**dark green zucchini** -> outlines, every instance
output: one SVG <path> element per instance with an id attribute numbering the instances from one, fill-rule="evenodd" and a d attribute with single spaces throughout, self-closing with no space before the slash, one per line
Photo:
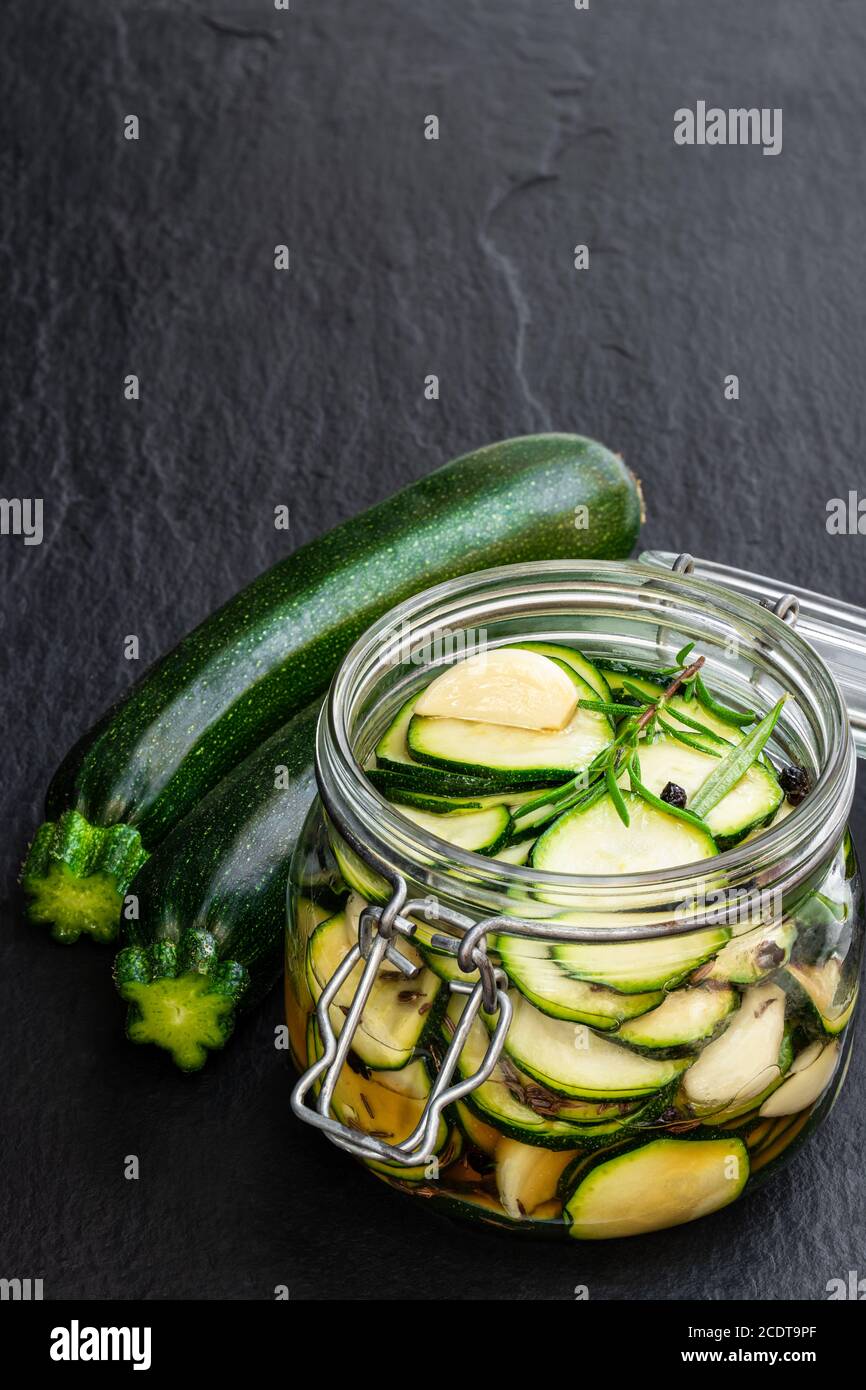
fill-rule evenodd
<path id="1" fill-rule="evenodd" d="M 268 991 L 281 972 L 287 877 L 291 855 L 316 789 L 312 763 L 318 705 L 300 714 L 225 778 L 160 846 L 135 877 L 129 891 L 139 916 L 123 923 L 126 944 L 115 960 L 116 987 L 128 1004 L 127 1035 L 136 1043 L 152 1043 L 167 1050 L 181 1070 L 194 1071 L 205 1063 L 208 1050 L 222 1047 L 232 1032 L 237 1011 L 250 1007 Z"/>
<path id="2" fill-rule="evenodd" d="M 200 799 L 293 713 L 324 691 L 346 650 L 376 617 L 423 588 L 456 575 L 506 563 L 572 557 L 618 558 L 630 554 L 640 525 L 641 502 L 637 482 L 618 456 L 579 436 L 553 434 L 503 441 L 460 458 L 292 554 L 239 593 L 153 666 L 71 751 L 52 780 L 46 803 L 47 822 L 38 832 L 21 875 L 33 920 L 52 922 L 56 939 L 72 942 L 83 932 L 107 940 L 116 933 L 121 896 L 146 856 Z M 589 528 L 575 527 L 576 507 L 587 508 Z"/>

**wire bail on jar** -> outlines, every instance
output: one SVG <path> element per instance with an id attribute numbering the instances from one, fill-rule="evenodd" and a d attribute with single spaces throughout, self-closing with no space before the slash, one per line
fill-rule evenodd
<path id="1" fill-rule="evenodd" d="M 353 945 L 319 997 L 316 1014 L 323 1050 L 322 1056 L 304 1072 L 292 1091 L 291 1104 L 295 1116 L 323 1131 L 331 1141 L 357 1157 L 385 1161 L 403 1168 L 425 1164 L 434 1158 L 441 1112 L 489 1078 L 501 1054 L 512 1015 L 505 974 L 489 960 L 484 942 L 487 931 L 502 924 L 499 918 L 475 924 L 463 915 L 427 899 L 407 900 L 407 884 L 399 874 L 388 875 L 393 891 L 385 906 L 366 906 L 359 919 L 358 942 Z M 464 937 L 438 932 L 431 938 L 436 949 L 454 955 L 463 974 L 479 973 L 478 983 L 451 981 L 451 991 L 469 996 L 414 1132 L 396 1146 L 374 1136 L 360 1134 L 330 1115 L 334 1091 L 381 964 L 386 958 L 411 979 L 420 970 L 398 950 L 394 937 L 411 939 L 417 928 L 410 915 L 422 916 L 424 922 L 451 925 L 465 932 Z M 452 1084 L 452 1077 L 478 1012 L 497 1018 L 481 1066 L 469 1077 Z M 338 1038 L 331 1025 L 330 1008 L 335 998 L 361 960 L 365 966 Z M 319 1086 L 315 1110 L 308 1102 L 307 1096 Z"/>

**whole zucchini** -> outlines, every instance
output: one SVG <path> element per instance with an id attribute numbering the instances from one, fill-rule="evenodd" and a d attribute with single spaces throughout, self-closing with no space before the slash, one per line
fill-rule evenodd
<path id="1" fill-rule="evenodd" d="M 165 840 L 134 877 L 127 902 L 138 914 L 123 923 L 126 944 L 115 960 L 115 984 L 128 1005 L 127 1034 L 132 1041 L 165 1047 L 182 1070 L 198 1070 L 206 1060 L 207 1050 L 222 1047 L 232 1031 L 237 1010 L 249 1008 L 271 987 L 281 970 L 289 861 L 316 789 L 313 767 L 317 703 L 291 720 L 227 776 Z"/>
<path id="2" fill-rule="evenodd" d="M 21 876 L 33 920 L 51 923 L 56 940 L 74 941 L 83 931 L 106 941 L 116 934 L 120 900 L 131 878 L 157 844 L 212 787 L 294 712 L 323 692 L 345 652 L 370 623 L 396 603 L 445 578 L 505 563 L 571 557 L 619 558 L 630 554 L 640 526 L 641 502 L 638 484 L 621 459 L 599 444 L 575 435 L 553 434 L 502 441 L 458 459 L 287 557 L 212 615 L 151 668 L 70 752 L 54 777 L 47 796 L 47 820 L 38 831 Z"/>

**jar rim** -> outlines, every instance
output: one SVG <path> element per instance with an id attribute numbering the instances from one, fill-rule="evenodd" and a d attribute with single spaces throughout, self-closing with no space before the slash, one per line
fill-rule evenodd
<path id="1" fill-rule="evenodd" d="M 612 894 L 682 900 L 691 897 L 710 873 L 730 886 L 743 881 L 777 882 L 786 873 L 803 879 L 838 841 L 846 826 L 854 789 L 856 758 L 841 690 L 821 658 L 792 627 L 752 600 L 691 576 L 662 573 L 636 561 L 556 560 L 477 571 L 439 584 L 409 598 L 373 623 L 350 649 L 337 672 L 320 719 L 317 741 L 317 772 L 330 814 L 349 827 L 377 869 L 386 868 L 464 901 L 530 888 L 566 895 L 565 910 L 573 898 L 597 912 Z M 780 681 L 782 674 L 797 685 L 796 702 L 811 706 L 803 712 L 820 718 L 827 745 L 815 786 L 800 807 L 759 836 L 695 864 L 622 875 L 560 874 L 496 860 L 450 845 L 405 816 L 375 789 L 356 756 L 349 724 L 360 689 L 388 665 L 383 658 L 399 625 L 401 638 L 423 620 L 430 628 L 447 613 L 456 624 L 460 614 L 496 613 L 514 589 L 523 600 L 554 596 L 563 584 L 574 594 L 585 589 L 589 602 L 624 603 L 645 621 L 665 617 L 671 604 L 681 614 L 709 616 L 753 637 L 755 648 L 750 658 Z"/>

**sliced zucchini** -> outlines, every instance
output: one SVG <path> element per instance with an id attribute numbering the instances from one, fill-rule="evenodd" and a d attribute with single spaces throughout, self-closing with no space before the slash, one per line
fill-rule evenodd
<path id="1" fill-rule="evenodd" d="M 640 942 L 554 943 L 551 947 L 552 955 L 569 976 L 593 982 L 627 994 L 673 989 L 701 964 L 720 950 L 730 937 L 730 928 L 719 926 L 688 934 L 649 938 Z M 585 914 L 566 914 L 556 919 L 561 923 L 592 925 Z M 608 925 L 631 925 L 626 914 L 618 920 L 608 921 Z"/>
<path id="2" fill-rule="evenodd" d="M 403 805 L 399 810 L 404 816 L 439 838 L 464 850 L 484 854 L 492 854 L 508 841 L 511 822 L 510 813 L 505 805 L 499 804 L 486 809 L 462 811 L 441 815 Z"/>
<path id="3" fill-rule="evenodd" d="M 518 1139 L 525 1144 L 560 1150 L 584 1146 L 591 1135 L 614 1136 L 643 1114 L 645 1108 L 639 1103 L 608 1101 L 599 1103 L 574 1101 L 553 1094 L 517 1068 L 508 1058 L 502 1058 L 489 1079 L 473 1090 L 464 1100 L 471 1111 L 506 1136 Z M 474 1073 L 481 1064 L 488 1045 L 488 1034 L 482 1023 L 476 1018 L 459 1060 L 458 1073 L 464 1078 Z M 462 1012 L 463 1002 L 456 994 L 449 1002 L 443 1025 L 443 1036 L 448 1039 Z"/>
<path id="4" fill-rule="evenodd" d="M 828 1087 L 835 1073 L 839 1058 L 840 1044 L 836 1040 L 824 1043 L 814 1042 L 796 1057 L 785 1080 L 762 1105 L 759 1113 L 763 1117 L 776 1117 L 794 1114 L 814 1104 Z"/>
<path id="5" fill-rule="evenodd" d="M 561 1205 L 557 1200 L 542 1204 L 535 1209 L 531 1218 L 516 1219 L 506 1214 L 497 1197 L 478 1186 L 458 1189 L 453 1187 L 436 1193 L 431 1189 L 428 1195 L 434 1197 L 436 1210 L 448 1216 L 455 1216 L 463 1222 L 467 1220 L 494 1227 L 534 1234 L 538 1232 L 540 1222 L 552 1222 L 561 1220 Z"/>
<path id="6" fill-rule="evenodd" d="M 555 1018 L 577 1022 L 602 1030 L 614 1029 L 625 1019 L 631 1019 L 656 1009 L 665 997 L 661 991 L 626 994 L 569 976 L 554 957 L 550 943 L 509 935 L 499 935 L 494 942 L 503 968 L 520 993 L 545 1014 Z"/>
<path id="7" fill-rule="evenodd" d="M 458 965 L 456 955 L 438 948 L 433 943 L 433 938 L 439 933 L 435 923 L 431 924 L 415 918 L 416 922 L 416 930 L 413 941 L 428 967 L 443 981 L 460 981 L 466 983 L 476 983 L 478 978 L 476 972 L 468 973 L 463 972 Z"/>
<path id="8" fill-rule="evenodd" d="M 678 693 L 664 702 L 664 714 L 672 716 L 675 720 L 680 713 L 688 719 L 700 723 L 726 742 L 730 742 L 735 731 L 733 724 L 717 716 L 696 699 L 687 700 Z M 617 700 L 628 696 L 625 683 L 640 691 L 649 699 L 655 701 L 664 693 L 667 677 L 653 678 L 652 674 L 626 668 L 616 670 L 601 664 L 600 668 Z M 682 724 L 684 732 L 695 732 L 683 719 Z"/>
<path id="9" fill-rule="evenodd" d="M 857 1000 L 857 982 L 855 978 L 847 982 L 843 979 L 843 962 L 838 956 L 832 956 L 822 962 L 814 965 L 798 963 L 787 965 L 786 975 L 797 993 L 804 998 L 825 1033 L 835 1036 L 843 1030 L 851 1018 Z"/>
<path id="10" fill-rule="evenodd" d="M 389 1073 L 387 1082 L 384 1075 L 374 1071 L 363 1075 L 346 1064 L 339 1073 L 333 1095 L 332 1110 L 336 1118 L 351 1129 L 380 1138 L 389 1144 L 397 1144 L 409 1136 L 419 1123 L 430 1092 L 430 1081 L 422 1061 L 410 1062 L 400 1073 Z M 463 1141 L 442 1119 L 438 1127 L 435 1154 L 440 1167 L 446 1166 L 459 1156 Z M 376 1172 L 408 1182 L 420 1182 L 429 1176 L 430 1164 L 404 1167 L 374 1160 L 364 1160 Z M 323 1049 L 314 1017 L 308 1021 L 307 1038 L 308 1060 L 310 1064 L 322 1056 Z M 400 1089 L 395 1088 L 393 1079 L 397 1076 L 401 1077 Z"/>
<path id="11" fill-rule="evenodd" d="M 480 797 L 451 797 L 409 788 L 394 788 L 385 792 L 393 805 L 413 807 L 422 811 L 439 815 L 462 812 L 483 810 L 486 802 Z M 493 797 L 493 804 L 502 804 L 501 798 Z"/>
<path id="12" fill-rule="evenodd" d="M 794 811 L 794 808 L 786 799 L 781 802 L 775 814 L 770 821 L 757 827 L 750 831 L 743 838 L 743 842 L 750 841 L 755 839 L 762 834 L 771 826 L 775 827 L 778 824 Z"/>
<path id="13" fill-rule="evenodd" d="M 492 1158 L 502 1137 L 499 1131 L 484 1121 L 462 1101 L 457 1101 L 454 1108 L 457 1121 L 468 1143 L 487 1157 Z"/>
<path id="14" fill-rule="evenodd" d="M 446 1130 L 446 1140 L 428 1162 L 405 1166 L 374 1159 L 363 1159 L 364 1164 L 372 1171 L 390 1179 L 406 1183 L 422 1183 L 426 1181 L 438 1181 L 439 1174 L 460 1159 L 463 1151 L 463 1134 L 457 1127 Z M 373 1130 L 374 1134 L 379 1133 L 381 1138 L 381 1132 Z"/>
<path id="15" fill-rule="evenodd" d="M 470 797 L 495 792 L 503 785 L 501 777 L 489 774 L 469 776 L 454 768 L 436 767 L 417 762 L 409 751 L 407 735 L 417 702 L 423 692 L 419 691 L 402 706 L 377 744 L 375 752 L 377 767 L 369 770 L 367 774 L 380 791 L 387 795 L 397 785 L 447 796 L 454 795 Z"/>
<path id="16" fill-rule="evenodd" d="M 410 981 L 386 961 L 374 985 L 352 1043 L 352 1050 L 367 1066 L 380 1070 L 403 1068 L 411 1058 L 427 1022 L 427 1016 L 440 988 L 440 980 L 430 970 L 424 969 Z M 307 948 L 307 980 L 313 999 L 317 1002 L 324 988 L 357 939 L 356 926 L 345 911 L 321 923 L 311 935 Z M 344 984 L 331 1007 L 330 1018 L 335 1034 L 339 1034 L 363 971 L 363 962 L 359 962 Z M 422 964 L 421 958 L 408 943 L 401 942 L 401 950 L 413 963 Z"/>
<path id="17" fill-rule="evenodd" d="M 496 1149 L 496 1182 L 501 1204 L 510 1217 L 520 1219 L 533 1214 L 538 1207 L 556 1199 L 559 1180 L 564 1170 L 573 1160 L 576 1155 L 574 1151 L 546 1151 L 510 1138 L 502 1137 Z"/>
<path id="18" fill-rule="evenodd" d="M 708 1045 L 683 1078 L 683 1093 L 697 1113 L 711 1113 L 752 1100 L 766 1089 L 780 1075 L 779 1060 L 785 1029 L 785 994 L 778 986 L 769 983 L 751 987 L 744 993 L 740 1008 L 721 1037 Z"/>
<path id="19" fill-rule="evenodd" d="M 667 995 L 659 1007 L 636 1018 L 625 1021 L 611 1039 L 648 1053 L 662 1053 L 671 1049 L 695 1049 L 709 1043 L 730 1021 L 740 1002 L 739 992 L 729 986 L 715 987 L 705 985 L 692 988 L 681 988 Z"/>
<path id="20" fill-rule="evenodd" d="M 613 734 L 607 716 L 594 711 L 578 708 L 569 723 L 559 731 L 530 730 L 453 718 L 427 718 L 415 715 L 410 719 L 407 738 L 410 755 L 418 762 L 478 776 L 496 778 L 499 785 L 543 785 L 565 781 L 587 766 L 598 753 L 610 743 Z M 596 693 L 572 671 L 571 675 L 580 698 L 596 699 Z"/>
<path id="21" fill-rule="evenodd" d="M 501 862 L 517 865 L 525 865 L 528 861 L 533 844 L 531 838 L 519 843 L 509 844 L 495 853 L 492 857 Z"/>
<path id="22" fill-rule="evenodd" d="M 371 902 L 382 904 L 390 898 L 392 890 L 386 879 L 374 871 L 346 842 L 333 825 L 329 821 L 328 832 L 330 847 L 340 873 L 346 885 L 354 892 Z"/>
<path id="23" fill-rule="evenodd" d="M 519 1069 L 555 1093 L 589 1100 L 600 1099 L 625 1100 L 646 1097 L 667 1086 L 688 1064 L 688 1059 L 667 1060 L 646 1058 L 598 1037 L 585 1026 L 551 1018 L 543 1014 L 519 994 L 513 997 L 513 1016 L 505 1042 L 505 1051 Z"/>
<path id="24" fill-rule="evenodd" d="M 783 1117 L 773 1123 L 779 1127 L 773 1135 L 772 1141 L 762 1146 L 751 1160 L 751 1170 L 753 1175 L 760 1171 L 765 1176 L 780 1160 L 788 1161 L 795 1149 L 813 1126 L 814 1114 L 813 1109 L 808 1109 L 793 1118 Z"/>
<path id="25" fill-rule="evenodd" d="M 626 682 L 640 690 L 648 699 L 657 700 L 664 692 L 664 685 L 660 679 L 655 679 L 642 670 L 619 663 L 598 662 L 598 669 L 605 679 L 610 690 L 616 699 L 626 693 Z"/>
<path id="26" fill-rule="evenodd" d="M 574 716 L 579 696 L 573 677 L 573 668 L 534 651 L 515 645 L 487 650 L 453 664 L 433 679 L 422 693 L 415 707 L 416 717 L 448 718 L 532 730 L 563 730 Z"/>
<path id="27" fill-rule="evenodd" d="M 756 826 L 762 826 L 776 814 L 784 795 L 772 768 L 761 762 L 754 762 L 735 786 L 704 818 L 720 849 L 733 845 Z M 669 781 L 681 786 L 687 794 L 687 804 L 718 763 L 716 758 L 666 735 L 651 743 L 640 743 L 641 783 L 657 797 Z"/>
<path id="28" fill-rule="evenodd" d="M 413 788 L 395 786 L 390 788 L 386 786 L 382 789 L 393 804 L 410 806 L 436 814 L 487 809 L 491 807 L 505 805 L 511 810 L 536 797 L 537 793 L 533 790 L 515 793 L 506 791 L 496 794 L 461 797 L 457 795 L 442 795 Z"/>
<path id="29" fill-rule="evenodd" d="M 626 791 L 622 794 L 630 817 L 628 826 L 621 820 L 611 796 L 604 795 L 586 808 L 579 806 L 563 814 L 537 839 L 530 857 L 531 866 L 542 871 L 566 874 L 595 875 L 634 873 L 689 864 L 716 855 L 716 846 L 710 835 L 685 820 L 661 812 L 637 794 Z"/>
<path id="30" fill-rule="evenodd" d="M 732 1136 L 721 1139 L 658 1139 L 630 1148 L 611 1157 L 598 1155 L 582 1168 L 576 1185 L 563 1207 L 570 1234 L 577 1239 L 606 1239 L 636 1235 L 689 1222 L 725 1207 L 741 1194 L 750 1174 L 748 1152 L 740 1139 Z"/>
<path id="31" fill-rule="evenodd" d="M 520 644 L 523 649 L 567 664 L 590 686 L 599 700 L 610 701 L 612 697 L 610 687 L 602 671 L 581 652 L 574 647 L 552 642 L 529 642 Z"/>
<path id="32" fill-rule="evenodd" d="M 796 925 L 792 919 L 787 918 L 765 926 L 760 926 L 734 938 L 726 944 L 715 959 L 696 972 L 696 982 L 720 982 L 753 985 L 770 976 L 788 961 L 797 935 Z"/>

